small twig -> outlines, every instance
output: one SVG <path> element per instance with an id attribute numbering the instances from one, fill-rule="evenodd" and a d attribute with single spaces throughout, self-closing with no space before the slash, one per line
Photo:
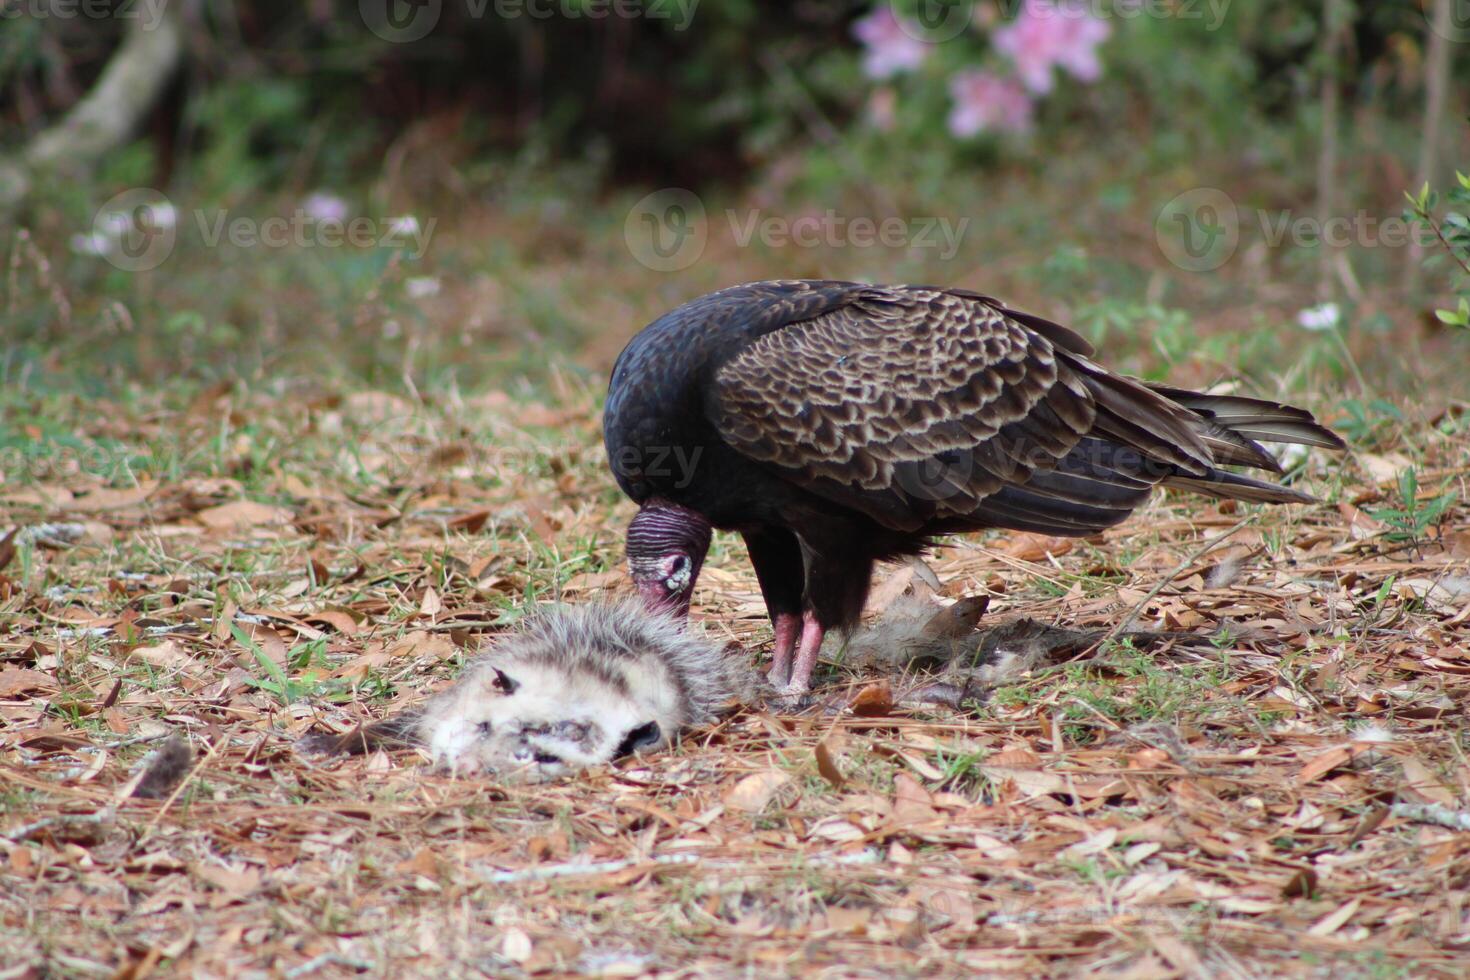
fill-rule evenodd
<path id="1" fill-rule="evenodd" d="M 1125 731 L 1122 725 L 1109 718 L 1092 705 L 1087 703 L 1079 698 L 1068 698 L 1067 703 L 1076 705 L 1097 716 L 1099 720 L 1099 725 L 1113 732 L 1120 732 Z"/>
<path id="2" fill-rule="evenodd" d="M 1433 824 L 1455 830 L 1470 831 L 1470 811 L 1456 811 L 1439 804 L 1424 804 L 1394 803 L 1390 810 L 1391 816 L 1417 823 Z"/>
<path id="3" fill-rule="evenodd" d="M 89 814 L 63 814 L 47 817 L 5 832 L 0 835 L 9 840 L 18 842 L 27 839 L 52 826 L 82 826 L 92 824 L 100 826 L 112 821 L 116 815 L 114 809 L 109 806 Z"/>
<path id="4" fill-rule="evenodd" d="M 360 972 L 372 970 L 375 964 L 373 962 L 351 958 L 340 953 L 330 952 L 321 954 L 297 966 L 284 971 L 283 976 L 289 980 L 305 976 L 318 970 L 325 966 L 332 965 L 340 966 Z"/>
<path id="5" fill-rule="evenodd" d="M 158 733 L 131 737 L 115 741 L 98 743 L 98 747 L 111 751 L 138 744 L 143 744 L 162 740 L 167 738 L 174 732 L 170 730 Z"/>
<path id="6" fill-rule="evenodd" d="M 1131 628 L 1146 606 L 1166 587 L 1205 555 L 1256 519 L 1257 515 L 1251 513 L 1219 535 L 1209 540 L 1189 554 L 1178 566 L 1156 584 L 1132 609 L 1127 615 L 1097 641 L 1088 647 L 1078 659 L 1084 659 L 1106 644 Z"/>
<path id="7" fill-rule="evenodd" d="M 677 853 L 638 858 L 586 863 L 567 863 L 539 866 L 511 871 L 495 871 L 484 874 L 483 881 L 493 884 L 505 884 L 611 874 L 644 864 L 677 865 L 699 864 L 702 869 L 750 870 L 749 863 L 737 861 L 708 861 L 693 853 Z M 830 867 L 873 864 L 883 861 L 883 852 L 871 848 L 854 854 L 804 856 L 803 864 L 809 866 Z"/>
<path id="8" fill-rule="evenodd" d="M 492 629 L 504 629 L 510 624 L 501 620 L 447 620 L 417 627 L 427 632 L 452 632 L 457 630 Z"/>
<path id="9" fill-rule="evenodd" d="M 973 549 L 988 558 L 1024 574 L 1047 582 L 1058 587 L 1067 587 L 1069 583 L 1046 574 L 1045 567 L 1039 563 L 1016 558 L 998 551 L 981 546 Z"/>
<path id="10" fill-rule="evenodd" d="M 1419 215 L 1424 218 L 1434 232 L 1438 240 L 1449 255 L 1461 268 L 1466 275 L 1470 275 L 1470 261 L 1462 258 L 1443 233 L 1441 225 L 1425 210 L 1418 210 Z"/>

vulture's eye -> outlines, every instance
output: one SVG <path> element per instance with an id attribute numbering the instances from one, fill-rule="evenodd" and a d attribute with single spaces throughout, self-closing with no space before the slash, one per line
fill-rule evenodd
<path id="1" fill-rule="evenodd" d="M 649 722 L 632 730 L 625 736 L 615 752 L 614 758 L 621 758 L 634 753 L 643 749 L 657 746 L 661 740 L 662 734 L 659 725 L 655 722 Z"/>

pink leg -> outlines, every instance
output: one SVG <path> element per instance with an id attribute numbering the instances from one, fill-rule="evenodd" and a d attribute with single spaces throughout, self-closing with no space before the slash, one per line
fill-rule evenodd
<path id="1" fill-rule="evenodd" d="M 772 683 L 778 687 L 784 687 L 788 682 L 791 669 L 793 652 L 795 648 L 802 621 L 802 617 L 794 613 L 778 613 L 774 620 L 775 641 L 773 647 L 772 666 L 768 676 Z"/>
<path id="2" fill-rule="evenodd" d="M 815 667 L 825 634 L 824 628 L 819 625 L 812 613 L 808 611 L 804 616 L 801 637 L 791 674 L 790 682 L 783 692 L 789 694 L 801 694 L 810 690 L 810 679 Z"/>

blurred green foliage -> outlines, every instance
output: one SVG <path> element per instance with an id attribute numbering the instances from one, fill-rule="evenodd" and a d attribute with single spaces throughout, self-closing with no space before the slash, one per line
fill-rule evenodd
<path id="1" fill-rule="evenodd" d="M 767 4 L 749 0 L 641 0 L 642 17 L 585 17 L 590 0 L 444 0 L 434 29 L 412 41 L 392 43 L 372 33 L 362 13 L 374 3 L 246 1 L 187 7 L 189 64 L 151 134 L 159 166 L 215 198 L 293 182 L 344 186 L 374 174 L 393 145 L 417 128 L 451 143 L 459 160 L 543 147 L 554 160 L 595 159 L 612 178 L 695 185 L 756 175 L 799 150 L 812 185 L 855 179 L 854 162 L 870 174 L 902 173 L 923 191 L 950 179 L 957 169 L 993 163 L 994 147 L 957 141 L 944 130 L 949 74 L 976 61 L 975 38 L 994 26 L 1016 3 L 974 3 L 969 31 L 936 46 L 922 69 L 893 83 L 902 90 L 895 128 L 881 133 L 865 123 L 865 107 L 877 84 L 863 77 L 851 31 L 855 19 L 879 5 L 866 2 Z M 1314 63 L 1321 4 L 1308 0 L 1269 3 L 1116 3 L 1090 3 L 1113 27 L 1102 85 L 1063 84 L 1042 110 L 1040 151 L 1123 138 L 1173 160 L 1249 141 L 1263 161 L 1297 151 L 1277 122 L 1310 117 L 1320 65 Z M 0 127 L 4 145 L 19 142 L 65 110 L 97 78 L 125 20 L 24 15 L 25 8 L 0 30 Z M 1337 68 L 1352 100 L 1391 112 L 1418 105 L 1425 24 L 1418 0 L 1387 0 L 1357 6 L 1349 61 Z M 466 177 L 494 175 L 495 167 L 470 166 Z M 116 9 L 136 13 L 140 3 L 118 3 Z"/>
<path id="2" fill-rule="evenodd" d="M 1017 0 L 975 3 L 969 30 L 931 50 L 919 69 L 882 82 L 865 76 L 853 24 L 882 5 L 866 0 L 760 3 L 755 0 L 643 0 L 659 16 L 590 18 L 592 0 L 525 0 L 550 18 L 492 0 L 443 0 L 435 28 L 413 41 L 385 41 L 362 17 L 372 0 L 240 0 L 227 4 L 171 4 L 186 22 L 186 64 L 136 140 L 86 174 L 47 174 L 12 222 L 28 236 L 0 239 L 8 271 L 0 292 L 6 337 L 0 381 L 101 361 L 123 378 L 185 372 L 203 383 L 287 363 L 305 348 L 367 378 L 460 377 L 470 364 L 521 373 L 609 327 L 626 334 L 641 317 L 703 289 L 773 273 L 962 282 L 1053 300 L 1140 373 L 1159 375 L 1183 361 L 1204 362 L 1210 375 L 1280 360 L 1286 300 L 1238 320 L 1233 332 L 1200 339 L 1192 310 L 1247 307 L 1238 275 L 1184 276 L 1161 260 L 1151 225 L 1162 203 L 1188 187 L 1226 186 L 1242 211 L 1312 213 L 1320 126 L 1316 91 L 1329 67 L 1341 81 L 1350 119 L 1345 132 L 1342 198 L 1370 210 L 1395 207 L 1418 142 L 1427 29 L 1419 0 L 1357 2 L 1342 65 L 1318 64 L 1321 3 L 1185 0 L 1090 2 L 1111 21 L 1100 81 L 1078 85 L 1061 76 L 1026 137 L 957 139 L 946 125 L 952 74 L 972 67 Z M 975 222 L 957 258 L 943 266 L 922 249 L 748 250 L 718 256 L 678 276 L 653 276 L 629 259 L 622 222 L 633 201 L 660 185 L 696 188 L 714 219 L 727 204 L 785 210 L 837 208 L 847 215 L 966 216 Z M 116 19 L 25 15 L 0 19 L 0 158 L 61 117 L 94 84 L 128 24 Z M 430 257 L 388 247 L 281 250 L 198 246 L 197 217 L 288 214 L 318 189 L 342 199 L 351 214 L 443 219 Z M 119 269 L 74 244 L 112 194 L 138 186 L 162 187 L 179 207 L 180 245 L 163 269 L 142 275 Z M 1247 240 L 1229 273 L 1253 262 L 1251 277 L 1305 282 L 1316 276 L 1317 250 L 1303 246 L 1251 251 Z M 1365 282 L 1388 282 L 1402 269 L 1402 250 L 1357 249 L 1355 270 Z M 1320 353 L 1339 371 L 1339 346 L 1305 334 L 1290 340 Z M 446 283 L 444 297 L 411 296 L 415 278 Z M 892 96 L 892 126 L 874 124 L 873 100 Z M 1368 309 L 1350 318 L 1356 331 L 1384 316 Z M 1455 85 L 1464 91 L 1470 65 L 1460 58 Z"/>
<path id="3" fill-rule="evenodd" d="M 1435 310 L 1436 316 L 1441 322 L 1463 328 L 1470 328 L 1470 174 L 1456 170 L 1454 183 L 1442 195 L 1426 183 L 1415 193 L 1406 193 L 1410 205 L 1404 216 L 1414 226 L 1430 234 L 1439 247 L 1425 258 L 1425 265 L 1431 267 L 1447 265 L 1451 268 L 1458 301 L 1453 308 Z"/>

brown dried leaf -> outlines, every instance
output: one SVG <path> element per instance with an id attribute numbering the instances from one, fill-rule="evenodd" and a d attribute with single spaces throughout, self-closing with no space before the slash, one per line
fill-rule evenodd
<path id="1" fill-rule="evenodd" d="M 437 879 L 441 872 L 441 859 L 434 849 L 427 847 L 421 847 L 411 858 L 398 863 L 396 870 L 400 873 L 407 876 L 421 876 L 431 879 Z"/>
<path id="2" fill-rule="evenodd" d="M 135 647 L 129 652 L 129 656 L 165 670 L 198 672 L 203 668 L 182 649 L 178 643 L 171 639 L 166 639 L 159 644 Z"/>
<path id="3" fill-rule="evenodd" d="M 1282 887 L 1281 894 L 1283 898 L 1311 898 L 1316 894 L 1318 882 L 1318 874 L 1310 868 L 1303 868 L 1295 872 Z"/>
<path id="4" fill-rule="evenodd" d="M 1336 910 L 1323 917 L 1307 930 L 1308 934 L 1317 937 L 1325 937 L 1331 935 L 1347 923 L 1358 910 L 1361 904 L 1361 898 L 1353 898 Z"/>
<path id="5" fill-rule="evenodd" d="M 230 530 L 254 526 L 281 525 L 290 523 L 294 515 L 287 509 L 248 500 L 236 500 L 228 503 L 206 508 L 194 514 L 194 519 L 208 528 L 219 530 Z"/>
<path id="6" fill-rule="evenodd" d="M 358 631 L 359 624 L 357 619 L 348 612 L 341 610 L 324 609 L 309 614 L 303 617 L 307 622 L 322 623 L 331 627 L 344 636 L 351 636 Z"/>
<path id="7" fill-rule="evenodd" d="M 289 658 L 289 648 L 286 640 L 273 628 L 256 623 L 238 622 L 241 629 L 268 658 L 278 665 L 285 665 Z M 253 655 L 249 659 L 250 665 L 254 664 Z"/>
<path id="8" fill-rule="evenodd" d="M 73 512 L 94 513 L 127 509 L 144 503 L 158 487 L 157 481 L 145 481 L 136 486 L 119 489 L 99 488 L 65 502 L 60 509 Z"/>
<path id="9" fill-rule="evenodd" d="M 9 531 L 0 542 L 0 571 L 8 566 L 15 557 L 16 551 L 14 541 L 23 526 L 18 524 Z"/>
<path id="10" fill-rule="evenodd" d="M 1071 552 L 1076 544 L 1075 539 L 1069 538 L 1046 536 L 1032 533 L 1020 533 L 1011 536 L 1001 552 L 1007 556 L 1025 561 L 1036 562 L 1047 560 L 1048 556 L 1060 557 Z"/>
<path id="11" fill-rule="evenodd" d="M 387 657 L 391 659 L 406 658 L 425 658 L 437 661 L 451 659 L 457 652 L 451 640 L 441 633 L 433 633 L 423 630 L 416 630 L 405 635 L 402 639 L 387 650 Z"/>
<path id="12" fill-rule="evenodd" d="M 0 671 L 0 697 L 7 697 L 31 691 L 52 691 L 58 689 L 58 682 L 50 675 L 40 671 L 23 668 L 7 668 Z"/>
<path id="13" fill-rule="evenodd" d="M 198 864 L 192 870 L 196 878 L 234 898 L 244 897 L 258 889 L 262 881 L 261 871 L 252 867 L 238 870 L 212 865 Z"/>
<path id="14" fill-rule="evenodd" d="M 1027 797 L 1067 792 L 1067 781 L 1057 774 L 1038 770 L 999 766 L 981 766 L 981 770 L 988 778 L 1000 783 L 1010 782 Z"/>
<path id="15" fill-rule="evenodd" d="M 1455 794 L 1448 789 L 1437 775 L 1416 755 L 1400 759 L 1404 774 L 1404 786 L 1411 792 L 1431 802 L 1453 808 L 1456 804 Z"/>
<path id="16" fill-rule="evenodd" d="M 827 928 L 840 935 L 844 934 L 862 936 L 866 934 L 873 915 L 873 910 L 869 908 L 850 908 L 834 905 L 827 908 L 824 913 Z"/>
<path id="17" fill-rule="evenodd" d="M 939 812 L 933 807 L 931 794 L 907 773 L 899 772 L 894 779 L 895 793 L 893 816 L 895 823 L 904 826 L 923 824 L 939 819 Z"/>
<path id="18" fill-rule="evenodd" d="M 1369 516 L 1359 508 L 1348 502 L 1339 502 L 1338 507 L 1339 512 L 1348 526 L 1352 537 L 1356 539 L 1365 539 L 1373 537 L 1383 532 L 1386 528 L 1384 524 Z"/>
<path id="19" fill-rule="evenodd" d="M 745 776 L 724 797 L 724 803 L 730 808 L 753 814 L 763 811 L 771 802 L 780 790 L 791 783 L 791 777 L 785 772 L 773 769 Z"/>
<path id="20" fill-rule="evenodd" d="M 836 843 L 851 843 L 863 840 L 866 836 L 866 831 L 847 818 L 839 816 L 832 816 L 819 821 L 812 826 L 807 836 Z"/>
<path id="21" fill-rule="evenodd" d="M 891 686 L 888 681 L 884 679 L 866 686 L 860 690 L 853 700 L 851 707 L 853 714 L 859 717 L 885 717 L 892 713 L 894 704 Z"/>
<path id="22" fill-rule="evenodd" d="M 1338 746 L 1320 754 L 1311 760 L 1298 772 L 1297 779 L 1299 783 L 1310 783 L 1320 778 L 1329 772 L 1347 763 L 1354 754 L 1348 746 Z"/>
<path id="23" fill-rule="evenodd" d="M 621 570 L 611 570 L 600 572 L 582 572 L 571 577 L 563 587 L 563 593 L 579 594 L 594 593 L 614 588 L 624 583 L 627 578 L 626 573 Z"/>
<path id="24" fill-rule="evenodd" d="M 815 759 L 819 773 L 835 789 L 841 789 L 846 781 L 826 741 L 822 741 L 817 744 L 814 751 Z"/>

